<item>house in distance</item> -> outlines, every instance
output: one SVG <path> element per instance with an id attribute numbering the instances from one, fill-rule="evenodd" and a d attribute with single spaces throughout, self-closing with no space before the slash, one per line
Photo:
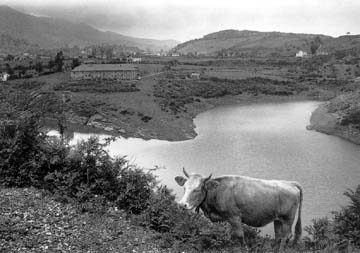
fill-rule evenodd
<path id="1" fill-rule="evenodd" d="M 140 79 L 139 72 L 137 67 L 131 64 L 86 64 L 78 66 L 71 71 L 71 78 L 74 80 L 131 80 Z"/>

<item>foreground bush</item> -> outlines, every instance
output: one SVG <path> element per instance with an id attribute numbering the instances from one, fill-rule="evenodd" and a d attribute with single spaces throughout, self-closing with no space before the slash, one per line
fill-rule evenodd
<path id="1" fill-rule="evenodd" d="M 360 184 L 355 191 L 349 190 L 343 194 L 350 199 L 350 204 L 347 206 L 342 208 L 342 210 L 338 212 L 334 212 L 334 224 L 335 234 L 338 235 L 341 240 L 349 241 L 352 244 L 359 248 L 360 248 Z"/>
<path id="2" fill-rule="evenodd" d="M 360 184 L 355 191 L 349 190 L 343 194 L 350 199 L 349 205 L 344 207 L 339 211 L 333 212 L 334 216 L 333 219 L 326 218 L 328 217 L 313 220 L 313 224 L 309 226 L 305 227 L 305 231 L 310 235 L 304 239 L 305 244 L 307 249 L 316 250 L 331 250 L 342 251 L 346 250 L 349 252 L 356 251 L 356 249 L 360 249 Z"/>
<path id="3" fill-rule="evenodd" d="M 0 181 L 1 185 L 22 187 L 29 186 L 41 186 L 43 179 L 48 172 L 42 166 L 49 156 L 45 152 L 46 136 L 39 131 L 38 118 L 32 115 L 20 119 L 20 123 L 12 121 L 7 125 L 1 126 L 0 139 L 0 145 L 1 149 L 0 154 Z"/>
<path id="4" fill-rule="evenodd" d="M 107 201 L 114 202 L 121 208 L 131 213 L 138 214 L 148 207 L 155 181 L 155 177 L 151 174 L 128 164 L 127 160 L 123 157 L 113 159 L 107 154 L 106 147 L 111 140 L 107 140 L 103 144 L 95 137 L 79 143 L 74 147 L 70 147 L 64 138 L 49 137 L 40 131 L 38 116 L 30 114 L 22 118 L 11 128 L 5 127 L 1 128 L 0 177 L 0 185 L 8 187 L 23 187 L 32 186 L 45 189 L 62 197 L 63 200 L 75 199 L 81 202 L 88 201 L 94 197 L 101 196 Z"/>

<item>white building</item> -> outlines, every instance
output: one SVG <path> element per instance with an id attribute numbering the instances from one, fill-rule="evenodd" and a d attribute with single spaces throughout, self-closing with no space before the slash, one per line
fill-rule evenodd
<path id="1" fill-rule="evenodd" d="M 130 57 L 128 59 L 129 62 L 137 63 L 142 62 L 142 58 L 138 58 Z"/>
<path id="2" fill-rule="evenodd" d="M 191 72 L 190 78 L 193 79 L 200 79 L 200 73 L 194 73 L 196 72 L 192 73 Z"/>
<path id="3" fill-rule="evenodd" d="M 3 82 L 7 81 L 10 76 L 8 73 L 1 73 L 0 76 L 0 81 L 4 81 Z"/>
<path id="4" fill-rule="evenodd" d="M 308 56 L 307 52 L 301 50 L 297 53 L 296 53 L 295 57 L 301 57 L 299 58 L 307 57 Z"/>

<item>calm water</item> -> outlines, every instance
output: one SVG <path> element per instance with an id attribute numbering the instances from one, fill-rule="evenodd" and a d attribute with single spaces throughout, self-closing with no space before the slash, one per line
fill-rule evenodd
<path id="1" fill-rule="evenodd" d="M 182 190 L 176 184 L 173 178 L 181 173 L 183 166 L 190 172 L 200 173 L 207 176 L 212 172 L 214 177 L 226 174 L 236 174 L 269 179 L 275 179 L 296 180 L 304 186 L 303 224 L 309 224 L 312 218 L 328 215 L 330 211 L 337 210 L 346 203 L 346 198 L 342 195 L 344 191 L 349 188 L 353 189 L 360 181 L 360 147 L 336 137 L 306 130 L 311 113 L 317 106 L 319 102 L 293 102 L 287 103 L 257 104 L 244 106 L 236 105 L 219 107 L 201 114 L 195 119 L 196 129 L 198 136 L 193 140 L 178 142 L 170 142 L 154 140 L 146 141 L 139 139 L 120 139 L 110 146 L 110 152 L 114 155 L 127 155 L 129 159 L 140 166 L 150 168 L 156 166 L 165 167 L 156 173 L 162 181 L 181 196 Z M 74 140 L 89 137 L 85 134 L 75 134 Z M 272 234 L 268 226 L 265 231 Z"/>

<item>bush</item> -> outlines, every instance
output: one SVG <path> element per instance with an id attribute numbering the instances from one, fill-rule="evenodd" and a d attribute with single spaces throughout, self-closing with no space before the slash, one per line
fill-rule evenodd
<path id="1" fill-rule="evenodd" d="M 312 222 L 313 224 L 305 227 L 304 230 L 310 235 L 306 237 L 305 236 L 304 240 L 306 247 L 307 248 L 313 250 L 321 250 L 329 246 L 334 244 L 336 237 L 334 233 L 333 232 L 333 226 L 331 222 L 328 218 L 329 217 L 323 217 L 325 218 L 313 219 Z"/>
<path id="2" fill-rule="evenodd" d="M 46 140 L 46 136 L 39 131 L 38 119 L 37 115 L 30 114 L 21 117 L 18 121 L 13 121 L 10 125 L 2 127 L 0 135 L 1 137 L 0 144 L 1 148 L 0 155 L 0 184 L 9 187 L 17 186 L 19 187 L 34 186 L 38 187 L 41 186 L 43 177 L 47 174 L 46 170 L 42 166 L 47 160 L 45 148 Z"/>
<path id="3" fill-rule="evenodd" d="M 355 191 L 349 190 L 343 194 L 349 198 L 350 198 L 350 204 L 338 212 L 333 212 L 334 216 L 332 220 L 328 219 L 327 217 L 313 220 L 313 224 L 304 228 L 307 233 L 308 232 L 309 236 L 304 238 L 305 248 L 312 250 L 324 250 L 336 252 L 340 251 L 355 252 L 355 248 L 360 249 L 360 184 Z"/>
<path id="4" fill-rule="evenodd" d="M 346 126 L 351 124 L 358 128 L 360 128 L 360 109 L 351 111 L 346 115 L 344 117 L 341 121 L 340 125 Z"/>
<path id="5" fill-rule="evenodd" d="M 150 173 L 130 165 L 124 157 L 114 159 L 110 157 L 106 150 L 106 146 L 113 140 L 109 139 L 102 143 L 95 137 L 79 143 L 74 147 L 70 147 L 63 138 L 49 137 L 39 131 L 39 118 L 34 115 L 28 115 L 15 124 L 15 133 L 11 134 L 12 129 L 6 127 L 2 128 L 0 134 L 1 138 L 0 167 L 0 184 L 7 187 L 23 187 L 32 186 L 46 189 L 59 196 L 64 200 L 75 199 L 80 202 L 85 202 L 99 196 L 115 203 L 121 208 L 131 213 L 138 214 L 147 208 L 155 183 L 155 177 Z"/>
<path id="6" fill-rule="evenodd" d="M 127 166 L 121 169 L 117 178 L 119 186 L 117 190 L 117 196 L 116 203 L 119 208 L 123 209 L 132 214 L 139 214 L 145 210 L 150 204 L 153 194 L 153 190 L 156 184 L 155 177 L 149 172 L 144 172 L 144 170 L 131 166 Z"/>
<path id="7" fill-rule="evenodd" d="M 335 217 L 334 218 L 334 228 L 335 234 L 339 236 L 340 239 L 349 241 L 355 246 L 360 248 L 360 186 L 359 184 L 356 190 L 357 191 L 349 190 L 343 194 L 350 199 L 350 204 L 347 206 L 342 208 L 342 210 L 338 212 L 334 212 Z"/>

